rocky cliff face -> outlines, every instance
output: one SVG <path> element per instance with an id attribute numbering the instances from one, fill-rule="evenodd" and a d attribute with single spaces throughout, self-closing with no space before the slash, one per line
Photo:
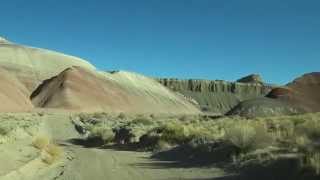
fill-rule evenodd
<path id="1" fill-rule="evenodd" d="M 223 114 L 227 112 L 234 107 L 240 102 L 246 100 L 264 96 L 273 88 L 269 85 L 265 85 L 262 83 L 249 83 L 231 82 L 216 80 L 190 80 L 168 79 L 158 79 L 159 82 L 170 89 L 174 91 L 182 94 L 189 99 L 196 101 L 202 110 L 209 113 L 216 113 Z"/>

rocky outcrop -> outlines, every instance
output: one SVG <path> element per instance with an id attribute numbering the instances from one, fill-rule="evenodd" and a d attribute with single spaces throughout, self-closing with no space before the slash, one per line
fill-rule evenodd
<path id="1" fill-rule="evenodd" d="M 314 73 L 309 73 L 305 74 L 302 76 L 297 78 L 285 86 L 289 89 L 291 90 L 290 98 L 286 99 L 285 99 L 281 97 L 276 97 L 284 101 L 288 101 L 289 103 L 296 104 L 303 108 L 308 112 L 320 112 L 320 72 L 312 72 Z"/>
<path id="2" fill-rule="evenodd" d="M 294 91 L 291 89 L 287 87 L 277 87 L 273 89 L 265 96 L 267 97 L 275 99 L 291 99 L 294 95 Z"/>
<path id="3" fill-rule="evenodd" d="M 256 74 L 252 74 L 250 75 L 249 75 L 240 79 L 237 80 L 237 82 L 248 83 L 255 83 L 264 84 L 264 83 L 260 75 Z"/>
<path id="4" fill-rule="evenodd" d="M 283 115 L 288 115 L 304 113 L 313 112 L 320 112 L 320 73 L 310 73 L 302 76 L 296 79 L 292 82 L 282 87 L 275 87 L 271 92 L 267 94 L 265 98 L 258 98 L 242 102 L 226 114 L 231 115 L 236 115 L 252 117 L 262 116 Z"/>
<path id="5" fill-rule="evenodd" d="M 261 98 L 257 98 L 248 100 L 241 102 L 235 107 L 230 111 L 226 114 L 229 115 L 235 115 L 247 117 L 251 118 L 256 117 L 265 117 L 274 116 L 289 115 L 293 115 L 303 113 L 305 112 L 305 110 L 297 106 L 295 106 L 289 103 L 280 100 L 264 97 L 259 97 Z"/>
<path id="6" fill-rule="evenodd" d="M 292 105 L 293 106 L 297 106 L 304 110 L 306 112 L 319 112 L 320 110 L 320 72 L 312 72 L 314 73 L 309 73 L 305 74 L 302 76 L 297 78 L 291 82 L 286 85 L 286 86 L 274 88 L 266 97 L 272 98 Z"/>
<path id="7" fill-rule="evenodd" d="M 163 79 L 158 79 L 159 82 L 165 86 L 176 92 L 178 92 L 191 99 L 195 100 L 199 105 L 202 110 L 209 113 L 226 113 L 234 107 L 240 102 L 245 100 L 265 96 L 273 87 L 259 83 L 250 83 L 230 82 L 218 80 L 195 80 Z"/>

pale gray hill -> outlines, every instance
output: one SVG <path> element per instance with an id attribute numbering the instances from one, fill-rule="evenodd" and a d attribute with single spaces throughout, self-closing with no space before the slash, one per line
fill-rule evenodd
<path id="1" fill-rule="evenodd" d="M 83 59 L 44 49 L 30 47 L 13 43 L 5 39 L 0 37 L 0 66 L 16 76 L 27 88 L 30 92 L 34 90 L 42 81 L 56 75 L 65 69 L 72 66 L 78 66 L 90 69 L 94 69 L 96 68 Z"/>
<path id="2" fill-rule="evenodd" d="M 73 68 L 68 68 L 54 77 L 43 82 L 31 96 L 33 104 L 37 107 L 46 108 L 51 108 L 63 110 L 84 111 L 122 112 L 136 114 L 143 113 L 180 114 L 199 114 L 200 112 L 197 108 L 184 97 L 174 93 L 166 88 L 156 81 L 150 78 L 134 73 L 126 72 L 122 71 L 113 73 L 101 72 L 90 70 L 80 67 L 71 67 Z"/>

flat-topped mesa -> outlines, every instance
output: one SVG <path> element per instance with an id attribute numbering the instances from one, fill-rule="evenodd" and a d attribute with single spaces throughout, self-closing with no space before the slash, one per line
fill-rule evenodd
<path id="1" fill-rule="evenodd" d="M 194 99 L 199 104 L 203 111 L 206 111 L 212 113 L 225 113 L 242 101 L 258 97 L 262 97 L 269 93 L 272 88 L 271 86 L 260 83 L 248 83 L 232 82 L 217 80 L 196 80 L 192 79 L 186 80 L 173 79 L 157 79 L 160 83 L 172 90 L 180 93 L 187 97 Z"/>
<path id="2" fill-rule="evenodd" d="M 240 93 L 244 91 L 248 91 L 255 92 L 258 94 L 265 94 L 270 91 L 271 87 L 267 85 L 250 83 L 231 82 L 219 80 L 195 80 L 197 79 L 182 80 L 171 78 L 166 78 L 162 79 L 158 79 L 159 82 L 165 86 L 175 91 L 184 91 L 186 90 L 196 92 L 205 92 L 220 93 L 222 92 L 227 93 L 225 92 L 232 93 Z"/>
<path id="3" fill-rule="evenodd" d="M 237 82 L 248 83 L 253 83 L 264 84 L 264 83 L 260 75 L 258 74 L 251 74 L 249 75 L 244 77 L 237 80 Z"/>

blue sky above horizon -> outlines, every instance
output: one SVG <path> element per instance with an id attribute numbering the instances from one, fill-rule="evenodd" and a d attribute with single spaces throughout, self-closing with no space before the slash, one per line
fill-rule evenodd
<path id="1" fill-rule="evenodd" d="M 299 0 L 175 0 L 117 0 L 112 1 L 104 0 L 77 1 L 73 0 L 3 0 L 0 6 L 0 35 L 5 37 L 14 42 L 54 50 L 83 58 L 89 61 L 101 70 L 124 70 L 133 71 L 151 76 L 166 77 L 235 80 L 250 73 L 260 73 L 268 83 L 284 84 L 305 73 L 320 70 L 320 1 L 314 0 L 303 1 Z"/>

